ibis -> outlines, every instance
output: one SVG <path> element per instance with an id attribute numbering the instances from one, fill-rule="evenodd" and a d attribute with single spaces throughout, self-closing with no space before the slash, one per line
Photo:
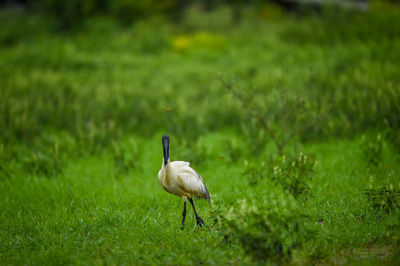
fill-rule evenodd
<path id="1" fill-rule="evenodd" d="M 169 153 L 169 147 L 170 139 L 168 135 L 162 135 L 163 156 L 163 160 L 161 168 L 158 174 L 159 181 L 161 185 L 166 191 L 183 199 L 184 207 L 182 215 L 182 230 L 183 228 L 186 216 L 186 202 L 188 199 L 193 208 L 194 213 L 196 217 L 196 222 L 200 227 L 204 225 L 204 221 L 199 216 L 196 211 L 193 200 L 195 198 L 202 198 L 210 200 L 209 193 L 202 178 L 195 170 L 191 168 L 189 162 L 181 161 L 176 161 L 170 162 Z"/>

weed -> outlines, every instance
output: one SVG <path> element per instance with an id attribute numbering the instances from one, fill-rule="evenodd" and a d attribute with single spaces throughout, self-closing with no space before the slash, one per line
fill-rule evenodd
<path id="1" fill-rule="evenodd" d="M 400 182 L 398 188 L 394 188 L 393 184 L 389 183 L 389 179 L 388 178 L 387 183 L 384 187 L 374 188 L 373 183 L 373 178 L 371 175 L 370 180 L 369 188 L 362 193 L 366 196 L 367 201 L 369 205 L 376 213 L 380 215 L 383 213 L 387 214 L 395 212 L 400 210 Z"/>
<path id="2" fill-rule="evenodd" d="M 239 88 L 234 80 L 227 81 L 221 77 L 220 80 L 225 89 L 229 91 L 240 104 L 243 111 L 245 111 L 247 118 L 254 122 L 258 125 L 255 129 L 258 134 L 260 129 L 264 130 L 274 144 L 279 155 L 283 156 L 286 145 L 294 139 L 301 132 L 305 132 L 318 127 L 325 120 L 332 108 L 334 103 L 332 99 L 328 101 L 319 95 L 312 93 L 309 98 L 291 95 L 287 90 L 281 90 L 280 95 L 276 95 L 275 91 L 266 89 L 261 93 L 256 90 Z M 257 144 L 262 147 L 262 143 Z M 270 104 L 271 99 L 274 99 Z"/>
<path id="3" fill-rule="evenodd" d="M 271 197 L 248 201 L 244 200 L 240 202 L 240 209 L 235 211 L 232 207 L 225 215 L 226 229 L 227 234 L 240 242 L 243 247 L 244 251 L 258 261 L 290 261 L 295 250 L 303 246 L 309 240 L 311 231 L 305 227 L 301 220 L 303 216 L 296 207 L 295 199 L 282 193 L 279 195 L 275 195 Z"/>
<path id="4" fill-rule="evenodd" d="M 284 155 L 276 160 L 274 165 L 271 170 L 272 174 L 272 179 L 277 183 L 281 185 L 290 193 L 296 198 L 309 196 L 309 184 L 314 174 L 317 163 L 313 156 L 307 156 L 300 152 L 298 156 L 286 156 Z"/>

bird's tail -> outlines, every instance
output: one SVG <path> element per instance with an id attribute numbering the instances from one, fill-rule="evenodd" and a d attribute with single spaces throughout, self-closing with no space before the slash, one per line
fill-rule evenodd
<path id="1" fill-rule="evenodd" d="M 205 193 L 199 195 L 195 195 L 194 198 L 194 199 L 199 200 L 208 200 L 209 203 L 210 201 L 210 196 L 208 190 L 206 189 Z"/>

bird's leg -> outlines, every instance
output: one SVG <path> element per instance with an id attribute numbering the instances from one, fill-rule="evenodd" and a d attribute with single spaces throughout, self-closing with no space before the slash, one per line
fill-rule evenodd
<path id="1" fill-rule="evenodd" d="M 199 226 L 201 227 L 206 224 L 204 222 L 200 217 L 199 217 L 195 209 L 194 203 L 192 199 L 190 198 L 189 200 L 192 206 L 196 217 L 196 221 Z"/>
<path id="2" fill-rule="evenodd" d="M 183 216 L 182 220 L 182 224 L 181 228 L 183 231 L 184 227 L 184 224 L 186 216 L 186 200 L 184 200 L 184 209 L 182 214 Z"/>

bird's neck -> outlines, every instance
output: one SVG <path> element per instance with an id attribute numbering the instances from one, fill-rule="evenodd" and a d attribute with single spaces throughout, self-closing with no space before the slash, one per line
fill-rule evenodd
<path id="1" fill-rule="evenodd" d="M 169 157 L 166 165 L 164 163 L 164 159 L 163 157 L 162 165 L 162 169 L 167 168 L 168 167 L 170 163 L 170 160 Z"/>
<path id="2" fill-rule="evenodd" d="M 164 184 L 166 180 L 165 180 L 167 177 L 167 171 L 169 166 L 170 160 L 168 159 L 166 166 L 164 163 L 164 158 L 162 162 L 161 172 L 161 176 L 159 176 L 161 182 Z"/>
<path id="3" fill-rule="evenodd" d="M 161 170 L 164 171 L 166 171 L 168 168 L 170 164 L 170 159 L 168 158 L 167 164 L 164 164 L 164 158 L 163 158 Z"/>

